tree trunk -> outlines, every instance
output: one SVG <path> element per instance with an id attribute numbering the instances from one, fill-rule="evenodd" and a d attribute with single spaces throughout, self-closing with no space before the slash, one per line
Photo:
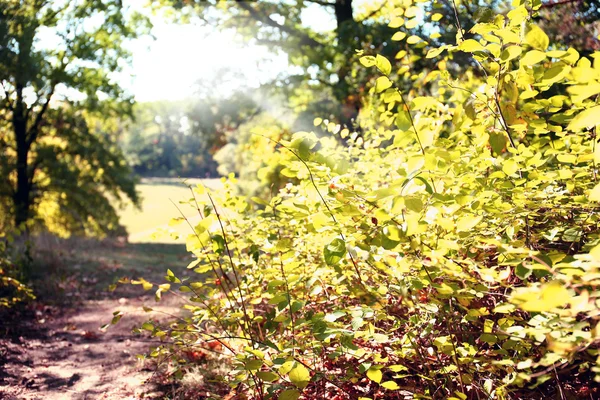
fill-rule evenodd
<path id="1" fill-rule="evenodd" d="M 30 147 L 27 138 L 27 123 L 23 98 L 22 93 L 24 88 L 17 83 L 17 96 L 13 113 L 13 125 L 15 137 L 17 157 L 16 163 L 17 183 L 13 198 L 13 202 L 15 210 L 15 224 L 17 227 L 28 221 L 30 217 L 31 201 L 31 185 L 28 174 L 28 158 Z"/>
<path id="2" fill-rule="evenodd" d="M 354 24 L 353 13 L 352 0 L 336 0 L 334 7 L 337 26 L 339 32 L 341 26 L 346 22 L 350 21 Z"/>

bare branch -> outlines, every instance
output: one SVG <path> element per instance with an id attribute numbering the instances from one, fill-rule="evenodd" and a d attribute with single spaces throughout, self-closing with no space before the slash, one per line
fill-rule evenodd
<path id="1" fill-rule="evenodd" d="M 304 32 L 300 30 L 292 28 L 283 24 L 280 24 L 274 20 L 270 16 L 261 13 L 250 4 L 243 0 L 236 0 L 236 1 L 240 7 L 248 12 L 255 20 L 277 29 L 290 35 L 296 37 L 300 39 L 302 44 L 309 45 L 315 47 L 321 47 L 323 44 L 314 39 Z"/>
<path id="2" fill-rule="evenodd" d="M 554 8 L 554 7 L 568 4 L 579 3 L 582 1 L 580 0 L 561 0 L 563 1 L 550 2 L 542 4 L 540 8 L 543 9 L 549 9 Z"/>
<path id="3" fill-rule="evenodd" d="M 329 6 L 334 7 L 335 5 L 335 3 L 330 3 L 326 1 L 322 0 L 304 0 L 311 3 L 318 4 L 322 6 Z"/>
<path id="4" fill-rule="evenodd" d="M 30 129 L 28 133 L 27 143 L 30 145 L 35 141 L 39 133 L 39 129 L 44 116 L 49 106 L 51 100 L 54 94 L 56 86 L 57 86 L 57 82 L 53 82 L 49 93 L 46 97 L 46 102 L 43 104 L 41 109 L 38 113 L 33 124 Z"/>

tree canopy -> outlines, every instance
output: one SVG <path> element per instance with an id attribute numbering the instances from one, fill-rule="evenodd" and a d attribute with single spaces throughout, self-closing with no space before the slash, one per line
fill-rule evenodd
<path id="1" fill-rule="evenodd" d="M 0 3 L 0 82 L 1 88 L 0 113 L 3 117 L 0 123 L 0 175 L 7 178 L 0 182 L 2 205 L 13 216 L 16 226 L 37 217 L 72 231 L 103 231 L 116 227 L 117 218 L 110 199 L 126 197 L 135 202 L 137 197 L 129 168 L 115 143 L 113 118 L 130 114 L 133 100 L 116 82 L 115 76 L 131 59 L 123 44 L 146 31 L 147 23 L 139 14 L 123 6 L 120 0 L 85 0 L 58 2 L 42 0 L 8 0 Z"/>

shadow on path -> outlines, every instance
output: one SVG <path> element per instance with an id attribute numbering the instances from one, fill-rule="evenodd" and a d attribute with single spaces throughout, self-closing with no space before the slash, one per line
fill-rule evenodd
<path id="1" fill-rule="evenodd" d="M 135 357 L 158 343 L 151 338 L 135 335 L 130 331 L 150 317 L 157 319 L 156 315 L 143 312 L 144 305 L 155 310 L 173 314 L 179 314 L 180 299 L 167 296 L 160 303 L 156 303 L 152 292 L 144 292 L 140 286 L 124 285 L 111 292 L 107 286 L 123 275 L 134 279 L 143 276 L 148 280 L 163 283 L 167 267 L 182 274 L 189 261 L 183 245 L 141 243 L 120 245 L 96 242 L 96 247 L 86 243 L 59 248 L 66 265 L 52 271 L 53 280 L 40 281 L 43 285 L 41 302 L 12 310 L 5 315 L 0 315 L 0 399 L 36 399 L 53 400 L 162 398 L 152 385 L 142 385 L 152 375 L 152 371 Z M 110 321 L 115 310 L 125 313 L 120 322 L 104 332 L 98 328 Z"/>

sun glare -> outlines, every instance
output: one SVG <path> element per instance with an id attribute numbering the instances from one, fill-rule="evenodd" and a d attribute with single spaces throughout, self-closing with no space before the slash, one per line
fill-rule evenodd
<path id="1" fill-rule="evenodd" d="M 286 55 L 275 55 L 265 47 L 245 44 L 236 38 L 234 31 L 220 31 L 213 27 L 194 24 L 183 25 L 156 21 L 152 33 L 156 39 L 146 37 L 129 44 L 133 55 L 133 67 L 124 73 L 122 80 L 138 101 L 177 100 L 197 95 L 200 87 L 208 85 L 213 86 L 213 94 L 228 94 L 240 86 L 256 87 L 285 71 L 288 66 Z M 237 77 L 232 80 L 219 81 L 220 75 L 226 69 Z"/>

